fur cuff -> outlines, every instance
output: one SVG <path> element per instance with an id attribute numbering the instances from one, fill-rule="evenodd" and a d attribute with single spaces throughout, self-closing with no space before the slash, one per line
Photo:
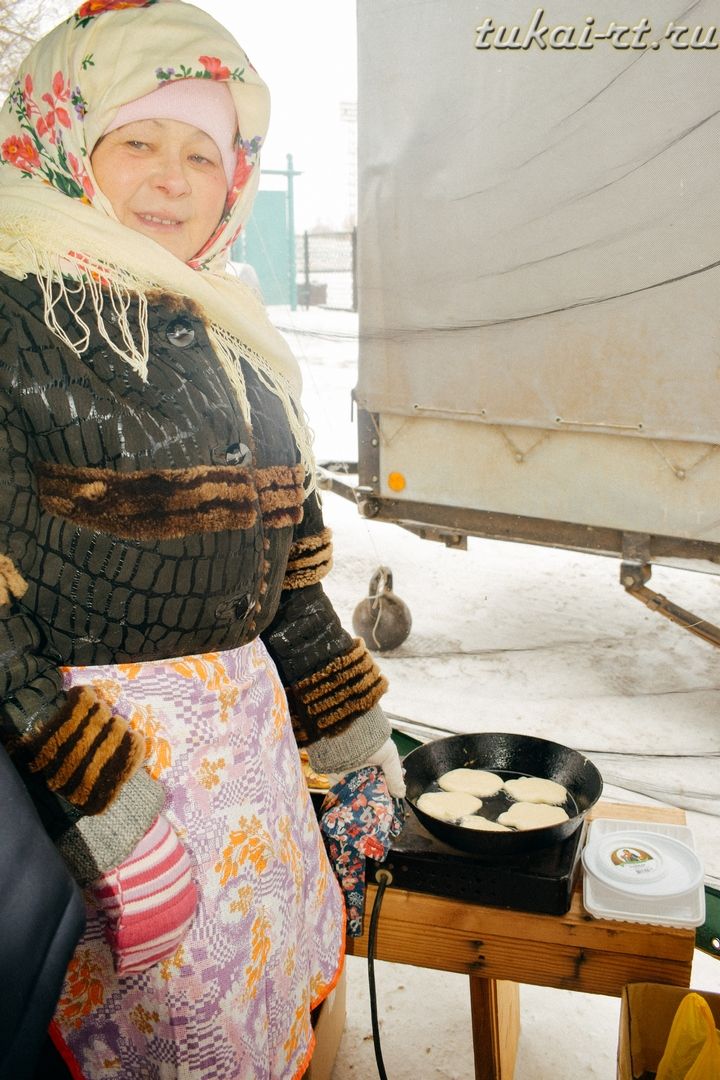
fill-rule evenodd
<path id="1" fill-rule="evenodd" d="M 145 750 L 143 740 L 128 727 L 126 721 L 113 715 L 107 705 L 100 702 L 92 689 L 85 687 L 74 687 L 68 692 L 65 704 L 48 725 L 23 745 L 30 770 L 41 773 L 50 789 L 87 814 L 101 813 L 111 803 L 125 782 L 143 763 Z"/>
<path id="2" fill-rule="evenodd" d="M 374 706 L 387 689 L 387 681 L 381 674 L 362 639 L 354 639 L 353 648 L 318 671 L 288 688 L 288 698 L 297 741 L 301 745 L 315 741 L 323 734 L 329 734 L 332 729 L 340 730 Z"/>
<path id="3" fill-rule="evenodd" d="M 331 530 L 326 528 L 318 534 L 306 537 L 294 543 L 291 547 L 285 576 L 282 586 L 284 590 L 297 589 L 318 583 L 332 568 L 332 553 Z"/>
<path id="4" fill-rule="evenodd" d="M 257 492 L 264 524 L 266 528 L 281 528 L 298 524 L 304 515 L 302 506 L 305 496 L 303 484 L 306 469 L 301 465 L 292 467 L 288 466 L 273 466 L 258 470 L 256 474 Z"/>

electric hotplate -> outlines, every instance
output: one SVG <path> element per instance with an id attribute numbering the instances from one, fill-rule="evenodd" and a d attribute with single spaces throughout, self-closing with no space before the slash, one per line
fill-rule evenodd
<path id="1" fill-rule="evenodd" d="M 513 910 L 549 914 L 564 914 L 569 910 L 573 890 L 580 865 L 580 856 L 585 837 L 586 823 L 582 823 L 575 832 L 557 844 L 520 855 L 491 859 L 470 854 L 451 847 L 431 835 L 408 808 L 408 816 L 402 831 L 393 843 L 385 863 L 368 862 L 367 881 L 374 882 L 376 870 L 384 866 L 392 872 L 394 887 Z"/>

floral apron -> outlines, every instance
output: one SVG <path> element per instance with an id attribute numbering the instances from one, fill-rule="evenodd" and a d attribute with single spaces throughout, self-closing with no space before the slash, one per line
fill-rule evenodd
<path id="1" fill-rule="evenodd" d="M 282 685 L 261 641 L 257 640 L 241 649 L 165 661 L 68 669 L 65 685 L 92 685 L 147 741 L 146 767 L 166 788 L 165 812 L 189 851 L 202 899 L 189 932 L 174 956 L 145 972 L 117 978 L 104 936 L 102 917 L 89 907 L 87 928 L 72 960 L 55 1019 L 85 1078 L 113 1077 L 122 1080 L 291 1080 L 303 1075 L 315 1045 L 309 1013 L 331 990 L 340 973 L 344 940 L 344 904 L 328 863 L 299 762 Z"/>

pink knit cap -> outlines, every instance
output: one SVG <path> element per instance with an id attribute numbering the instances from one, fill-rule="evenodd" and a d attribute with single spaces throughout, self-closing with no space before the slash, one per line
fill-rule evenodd
<path id="1" fill-rule="evenodd" d="M 135 121 L 154 119 L 171 119 L 194 126 L 212 138 L 220 152 L 228 187 L 232 185 L 236 162 L 235 136 L 237 128 L 236 110 L 230 91 L 224 82 L 201 79 L 184 79 L 164 83 L 157 89 L 120 107 L 112 121 L 105 130 L 104 136 L 120 127 Z"/>

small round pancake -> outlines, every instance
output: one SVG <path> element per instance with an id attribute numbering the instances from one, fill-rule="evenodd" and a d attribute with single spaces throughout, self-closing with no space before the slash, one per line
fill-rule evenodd
<path id="1" fill-rule="evenodd" d="M 488 798 L 498 793 L 503 785 L 502 778 L 491 772 L 483 770 L 464 768 L 459 768 L 447 772 L 438 778 L 438 784 L 444 791 L 459 792 L 465 792 L 481 798 Z"/>
<path id="2" fill-rule="evenodd" d="M 568 814 L 559 807 L 539 803 L 525 802 L 517 802 L 512 805 L 509 810 L 499 815 L 498 821 L 502 824 L 521 830 L 526 830 L 559 824 L 569 819 Z"/>
<path id="3" fill-rule="evenodd" d="M 565 802 L 568 796 L 567 788 L 554 781 L 535 777 L 522 777 L 505 781 L 504 786 L 505 791 L 514 799 L 525 802 L 540 803 L 558 806 Z"/>
<path id="4" fill-rule="evenodd" d="M 417 802 L 418 809 L 429 815 L 444 821 L 454 821 L 466 815 L 471 815 L 482 807 L 482 801 L 465 792 L 442 792 L 427 792 L 421 795 Z"/>
<path id="5" fill-rule="evenodd" d="M 504 831 L 512 831 L 510 828 L 496 821 L 491 820 L 478 815 L 462 817 L 459 823 L 462 827 L 479 831 L 493 831 L 497 832 Z"/>

